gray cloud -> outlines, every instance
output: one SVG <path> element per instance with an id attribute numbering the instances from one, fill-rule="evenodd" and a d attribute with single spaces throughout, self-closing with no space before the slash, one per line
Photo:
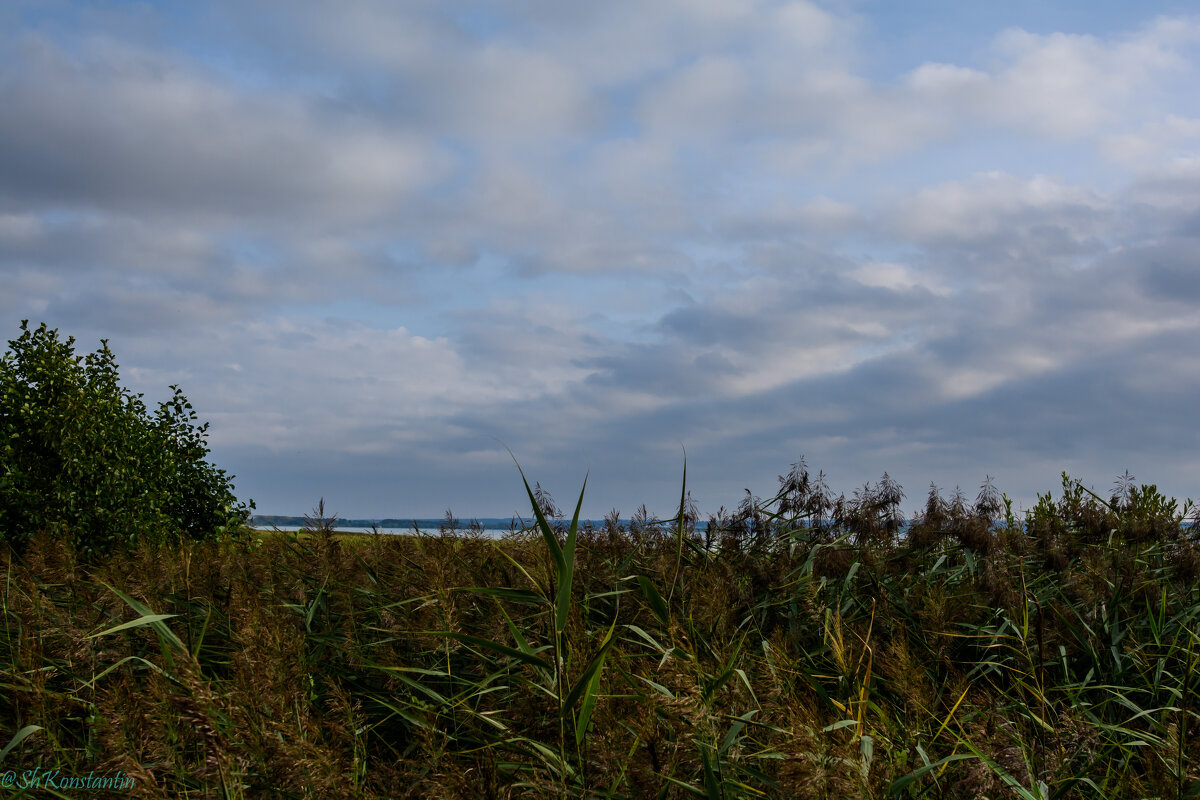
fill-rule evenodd
<path id="1" fill-rule="evenodd" d="M 82 56 L 71 56 L 49 41 L 30 36 L 21 40 L 19 65 L 0 80 L 0 148 L 7 154 L 0 167 L 0 190 L 6 198 L 55 206 L 118 209 L 144 215 L 185 211 L 226 220 L 247 214 L 271 218 L 297 212 L 327 218 L 387 212 L 419 188 L 431 185 L 451 164 L 448 154 L 419 136 L 347 114 L 325 114 L 318 103 L 300 93 L 271 94 L 238 90 L 162 54 L 105 42 Z"/>
<path id="2" fill-rule="evenodd" d="M 1196 241 L 1189 248 L 1155 247 L 1138 254 L 1146 261 L 1140 277 L 1147 293 L 1158 299 L 1173 301 L 1195 308 L 1200 298 L 1200 271 L 1196 263 Z"/>

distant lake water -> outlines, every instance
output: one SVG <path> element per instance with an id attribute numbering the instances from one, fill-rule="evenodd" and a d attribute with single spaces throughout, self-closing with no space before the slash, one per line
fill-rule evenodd
<path id="1" fill-rule="evenodd" d="M 412 535 L 415 530 L 411 527 L 379 527 L 375 529 L 364 527 L 337 527 L 336 532 L 355 533 L 362 533 L 367 534 L 377 532 L 381 534 Z M 490 537 L 500 537 L 510 532 L 508 527 L 503 528 L 483 528 L 482 535 Z M 419 526 L 420 532 L 424 534 L 437 534 L 439 530 L 439 525 Z M 456 533 L 462 535 L 467 533 L 469 529 L 464 526 L 457 529 Z"/>
<path id="2" fill-rule="evenodd" d="M 445 523 L 445 519 L 415 519 L 411 520 L 386 520 L 387 524 L 378 525 L 374 528 L 360 520 L 354 520 L 347 524 L 334 525 L 334 531 L 348 533 L 371 533 L 376 531 L 381 534 L 410 535 L 414 533 L 414 527 L 424 534 L 437 534 Z M 534 520 L 488 518 L 476 520 L 482 529 L 481 535 L 496 538 L 534 525 Z M 304 518 L 278 518 L 270 519 L 256 518 L 251 521 L 252 528 L 259 530 L 270 530 L 277 529 L 287 531 L 302 529 L 304 525 Z M 458 535 L 467 535 L 470 530 L 471 520 L 459 520 L 455 529 Z M 602 529 L 607 523 L 603 520 L 580 520 L 579 525 L 581 529 L 590 523 L 595 529 Z M 629 527 L 630 520 L 619 520 L 618 525 L 625 530 Z M 695 527 L 702 532 L 707 526 L 707 522 L 698 522 Z M 551 522 L 555 525 L 569 525 L 569 519 Z"/>

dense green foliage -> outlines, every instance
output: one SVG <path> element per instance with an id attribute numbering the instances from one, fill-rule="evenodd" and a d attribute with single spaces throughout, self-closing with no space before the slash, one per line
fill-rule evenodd
<path id="1" fill-rule="evenodd" d="M 73 338 L 63 340 L 44 324 L 31 330 L 26 321 L 0 362 L 0 541 L 19 546 L 39 531 L 67 537 L 86 560 L 141 539 L 160 540 L 170 538 L 206 539 L 243 522 L 248 509 L 237 501 L 228 475 L 206 461 L 206 424 L 194 425 L 197 416 L 178 386 L 172 386 L 173 396 L 150 414 L 140 396 L 120 387 L 117 364 L 105 340 L 95 353 L 76 357 Z"/>
<path id="2" fill-rule="evenodd" d="M 433 534 L 335 536 L 319 512 L 304 533 L 140 547 L 91 565 L 79 564 L 66 541 L 39 536 L 21 557 L 1 562 L 0 744 L 26 734 L 0 761 L 0 771 L 60 768 L 67 774 L 128 774 L 135 783 L 123 796 L 154 798 L 789 798 L 1019 798 L 1027 800 L 1200 797 L 1200 552 L 1195 521 L 1152 488 L 1123 480 L 1106 500 L 1064 476 L 1061 496 L 1045 495 L 1024 522 L 989 483 L 974 500 L 930 491 L 923 510 L 903 525 L 901 488 L 888 479 L 836 498 L 799 464 L 769 501 L 752 498 L 698 530 L 684 491 L 676 518 L 659 524 L 638 513 L 629 528 L 576 526 L 557 519 L 548 495 L 527 491 L 538 524 L 498 542 L 448 524 Z"/>

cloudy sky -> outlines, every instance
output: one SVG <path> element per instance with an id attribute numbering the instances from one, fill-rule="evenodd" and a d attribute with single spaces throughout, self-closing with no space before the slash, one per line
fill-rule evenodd
<path id="1" fill-rule="evenodd" d="M 15 339 L 21 318 L 56 326 L 90 351 L 109 338 L 127 385 L 158 401 L 178 382 L 211 428 L 212 457 L 262 513 L 303 514 L 321 497 L 342 516 L 502 516 L 527 510 L 518 474 L 501 442 L 567 507 L 590 468 L 584 515 L 674 512 L 686 446 L 689 485 L 703 513 L 738 504 L 747 488 L 765 497 L 800 456 L 846 493 L 888 471 L 918 509 L 930 484 L 974 493 L 986 475 L 1025 507 L 1065 469 L 1104 492 L 1124 470 L 1181 498 L 1200 491 L 1200 21 L 1191 2 L 1079 2 L 665 0 L 661 2 L 256 0 L 202 3 L 10 1 L 0 7 L 0 331 Z"/>

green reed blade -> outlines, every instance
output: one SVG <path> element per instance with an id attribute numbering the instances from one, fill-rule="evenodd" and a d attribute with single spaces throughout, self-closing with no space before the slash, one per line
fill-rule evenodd
<path id="1" fill-rule="evenodd" d="M 420 713 L 414 710 L 406 709 L 396 705 L 388 698 L 376 693 L 370 693 L 366 695 L 372 702 L 389 711 L 393 715 L 398 716 L 416 728 L 429 729 L 431 726 L 428 720 Z M 383 720 L 378 721 L 374 724 L 378 726 L 391 718 L 386 716 Z"/>
<path id="2" fill-rule="evenodd" d="M 972 754 L 984 763 L 991 772 L 1013 791 L 1020 800 L 1049 800 L 1042 795 L 1040 789 L 1036 792 L 1024 786 L 1013 776 L 991 758 L 980 751 L 970 742 L 962 739 L 963 744 L 970 750 Z"/>
<path id="3" fill-rule="evenodd" d="M 561 552 L 562 556 L 557 593 L 556 614 L 556 630 L 560 635 L 565 629 L 569 614 L 574 567 L 578 525 L 578 521 L 590 470 L 585 477 L 564 545 Z"/>
<path id="4" fill-rule="evenodd" d="M 85 682 L 80 681 L 86 688 L 94 688 L 95 683 L 125 663 L 131 661 L 137 661 L 162 674 L 166 675 L 162 668 L 152 662 L 138 656 L 126 656 L 108 667 L 100 673 L 96 675 L 89 681 Z M 167 675 L 171 680 L 173 676 Z"/>
<path id="5" fill-rule="evenodd" d="M 518 468 L 529 500 L 534 512 L 537 526 L 545 542 L 555 564 L 557 571 L 560 576 L 565 570 L 564 556 L 562 548 L 559 544 L 553 530 L 549 524 L 519 464 L 509 450 L 510 454 Z"/>
<path id="6" fill-rule="evenodd" d="M 670 776 L 662 775 L 661 777 L 669 783 L 679 787 L 684 790 L 692 796 L 703 798 L 710 797 L 705 791 L 697 788 L 686 782 Z M 664 786 L 662 792 L 656 797 L 665 798 L 668 796 L 666 790 L 668 787 Z"/>
<path id="7" fill-rule="evenodd" d="M 158 636 L 165 659 L 171 664 L 173 660 L 167 645 L 173 646 L 178 653 L 189 654 L 188 649 L 177 635 L 167 627 L 161 617 L 153 620 L 147 620 L 146 624 L 150 624 Z M 145 618 L 150 617 L 160 617 L 146 606 L 105 583 L 101 581 L 101 585 L 108 589 Z"/>
<path id="8" fill-rule="evenodd" d="M 391 675 L 414 690 L 428 697 L 440 706 L 445 707 L 451 702 L 444 695 L 416 680 L 405 673 L 418 671 L 400 667 L 376 665 L 367 665 Z M 423 674 L 430 671 L 422 670 L 417 674 Z M 439 676 L 444 676 L 446 673 L 435 673 Z"/>
<path id="9" fill-rule="evenodd" d="M 615 638 L 612 635 L 614 628 L 610 628 L 603 641 L 600 650 L 589 663 L 565 697 L 562 708 L 564 714 L 568 714 L 587 689 L 588 684 L 592 677 L 600 672 L 607 654 L 615 642 Z"/>
<path id="10" fill-rule="evenodd" d="M 178 616 L 174 614 L 153 614 L 149 615 L 145 615 L 135 620 L 124 623 L 100 632 L 89 635 L 85 638 L 89 639 L 107 635 L 121 630 L 149 625 L 160 621 Z"/>
<path id="11" fill-rule="evenodd" d="M 684 452 L 683 477 L 681 491 L 681 497 L 678 511 L 676 528 L 677 548 L 676 561 L 671 583 L 668 593 L 668 605 L 672 598 L 681 567 L 685 527 L 686 499 L 686 448 Z"/>
<path id="12" fill-rule="evenodd" d="M 624 627 L 634 633 L 647 643 L 658 653 L 665 653 L 667 649 L 642 628 L 628 623 Z"/>
<path id="13" fill-rule="evenodd" d="M 545 597 L 533 591 L 499 587 L 453 587 L 450 592 L 469 592 L 475 594 L 498 597 L 517 604 L 534 605 L 539 605 L 546 602 Z"/>
<path id="14" fill-rule="evenodd" d="M 591 717 L 598 697 L 599 685 L 602 674 L 602 662 L 596 670 L 592 671 L 584 689 L 575 731 L 576 746 L 581 747 L 587 732 Z"/>
<path id="15" fill-rule="evenodd" d="M 521 651 L 532 655 L 534 652 L 524 636 L 503 607 L 499 608 L 514 640 Z"/>
<path id="16" fill-rule="evenodd" d="M 978 758 L 974 753 L 961 753 L 948 756 L 937 761 L 925 765 L 912 772 L 897 779 L 891 783 L 888 789 L 888 794 L 895 795 L 908 786 L 926 775 L 952 762 Z"/>
<path id="17" fill-rule="evenodd" d="M 703 770 L 703 775 L 706 797 L 710 800 L 722 800 L 723 795 L 714 770 L 712 766 L 710 757 L 707 748 L 700 747 L 700 754 Z"/>
<path id="18" fill-rule="evenodd" d="M 205 621 L 196 640 L 192 653 L 192 657 L 198 660 L 199 655 L 213 615 L 213 608 L 210 604 L 207 609 Z"/>
<path id="19" fill-rule="evenodd" d="M 641 590 L 655 616 L 664 628 L 668 628 L 670 613 L 666 602 L 655 586 L 647 577 L 639 575 L 637 579 Z"/>
<path id="20" fill-rule="evenodd" d="M 540 602 L 550 604 L 548 593 L 548 589 L 544 589 L 539 583 L 529 572 L 526 568 L 517 561 L 496 542 L 492 542 L 493 548 L 503 557 L 512 564 L 524 575 L 531 585 L 538 589 L 537 596 Z"/>
<path id="21" fill-rule="evenodd" d="M 510 657 L 522 662 L 544 669 L 551 669 L 551 664 L 531 652 L 507 646 L 486 638 L 450 631 L 425 631 L 427 635 L 439 636 L 456 640 L 468 645 L 485 649 L 500 655 Z"/>
<path id="22" fill-rule="evenodd" d="M 675 695 L 668 688 L 642 675 L 635 673 L 624 673 L 627 675 L 642 681 L 653 688 L 657 692 L 665 697 L 674 699 Z"/>
<path id="23" fill-rule="evenodd" d="M 305 626 L 307 631 L 312 632 L 312 623 L 315 617 L 318 608 L 323 606 L 322 602 L 325 594 L 325 589 L 328 582 L 328 577 L 326 577 L 313 600 L 308 605 L 305 615 Z"/>
<path id="24" fill-rule="evenodd" d="M 739 737 L 742 731 L 751 717 L 758 713 L 758 709 L 754 709 L 734 719 L 718 751 L 718 757 L 725 757 Z"/>
<path id="25" fill-rule="evenodd" d="M 27 725 L 17 732 L 7 745 L 0 752 L 0 763 L 2 763 L 7 754 L 23 740 L 37 731 L 44 730 L 43 726 L 33 725 Z"/>

